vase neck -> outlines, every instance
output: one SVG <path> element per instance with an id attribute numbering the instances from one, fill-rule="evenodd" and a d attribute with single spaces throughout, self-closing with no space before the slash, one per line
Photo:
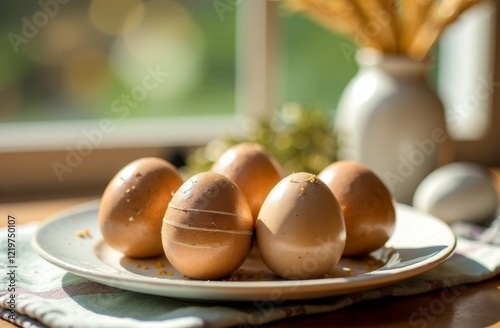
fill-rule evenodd
<path id="1" fill-rule="evenodd" d="M 422 77 L 426 76 L 431 66 L 431 61 L 418 61 L 403 55 L 389 54 L 385 54 L 373 49 L 359 49 L 356 55 L 356 59 L 361 68 L 372 68 L 379 69 L 390 75 L 399 76 L 418 77 Z"/>

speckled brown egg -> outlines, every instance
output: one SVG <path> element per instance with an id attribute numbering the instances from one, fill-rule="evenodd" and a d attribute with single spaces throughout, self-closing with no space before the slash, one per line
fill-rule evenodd
<path id="1" fill-rule="evenodd" d="M 253 221 L 248 204 L 243 194 L 237 185 L 227 177 L 213 172 L 203 172 L 192 177 L 183 184 L 175 194 L 167 209 L 163 222 L 162 233 L 163 246 L 167 259 L 179 272 L 192 279 L 210 280 L 223 278 L 238 269 L 247 257 L 252 245 L 253 237 Z"/>
<path id="2" fill-rule="evenodd" d="M 98 214 L 100 229 L 106 243 L 127 256 L 141 258 L 156 256 L 163 253 L 161 238 L 161 231 L 162 219 L 173 194 L 183 182 L 182 178 L 174 166 L 161 158 L 145 157 L 134 161 L 127 165 L 112 179 L 103 193 Z"/>
<path id="3" fill-rule="evenodd" d="M 243 193 L 250 207 L 254 221 L 256 220 L 261 207 L 266 197 L 271 190 L 283 177 L 282 169 L 277 161 L 271 156 L 259 145 L 251 143 L 241 143 L 230 148 L 215 162 L 210 171 L 224 175 L 236 183 Z"/>
<path id="4" fill-rule="evenodd" d="M 327 184 L 341 205 L 345 221 L 347 234 L 346 244 L 343 256 L 358 256 L 367 254 L 383 246 L 391 236 L 394 230 L 396 217 L 393 198 L 388 189 L 380 179 L 367 167 L 359 163 L 351 161 L 338 161 L 325 168 L 318 176 L 323 181 Z"/>
<path id="5" fill-rule="evenodd" d="M 346 235 L 344 221 L 339 204 L 333 194 L 327 186 L 313 174 L 302 172 L 289 175 L 280 181 L 271 191 L 263 204 L 256 223 L 256 243 L 263 262 L 274 273 L 286 279 L 304 279 L 319 278 L 332 271 L 342 255 L 345 243 Z"/>

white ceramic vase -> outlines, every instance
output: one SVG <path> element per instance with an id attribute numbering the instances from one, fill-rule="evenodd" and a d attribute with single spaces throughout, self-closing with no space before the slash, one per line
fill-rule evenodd
<path id="1" fill-rule="evenodd" d="M 383 180 L 390 189 L 398 202 L 409 204 L 418 185 L 427 175 L 441 164 L 447 162 L 450 155 L 450 141 L 447 133 L 443 105 L 433 88 L 429 85 L 427 76 L 431 63 L 416 61 L 404 56 L 382 54 L 374 49 L 360 49 L 355 56 L 360 68 L 357 74 L 348 84 L 340 100 L 335 121 L 335 128 L 339 143 L 339 159 L 355 160 L 367 165 Z"/>

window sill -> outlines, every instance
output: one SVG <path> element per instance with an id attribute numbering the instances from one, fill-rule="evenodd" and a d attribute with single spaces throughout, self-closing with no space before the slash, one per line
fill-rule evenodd
<path id="1" fill-rule="evenodd" d="M 209 141 L 235 131 L 243 131 L 241 117 L 233 116 L 217 116 L 138 120 L 130 120 L 118 122 L 102 120 L 88 121 L 34 123 L 0 124 L 0 172 L 4 172 L 0 186 L 0 197 L 3 201 L 21 198 L 29 198 L 34 195 L 47 194 L 91 194 L 100 193 L 117 171 L 130 162 L 140 157 L 155 156 L 169 160 L 191 149 L 205 144 Z"/>
<path id="2" fill-rule="evenodd" d="M 45 122 L 0 123 L 0 154 L 9 153 L 51 151 L 57 151 L 70 149 L 85 152 L 95 149 L 109 149 L 124 148 L 190 146 L 203 144 L 212 139 L 218 137 L 230 127 L 237 125 L 238 118 L 232 114 L 225 116 L 206 116 L 141 119 L 115 120 L 104 119 L 100 120 Z"/>

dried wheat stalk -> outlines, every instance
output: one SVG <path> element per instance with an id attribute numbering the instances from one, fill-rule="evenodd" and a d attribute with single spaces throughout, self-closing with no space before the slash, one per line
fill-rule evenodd
<path id="1" fill-rule="evenodd" d="M 428 13 L 428 18 L 420 28 L 414 38 L 408 50 L 408 54 L 417 59 L 422 59 L 426 57 L 432 47 L 446 28 L 452 23 L 457 20 L 460 15 L 467 9 L 481 1 L 482 0 L 449 0 L 436 2 Z"/>
<path id="2" fill-rule="evenodd" d="M 326 27 L 335 31 L 350 35 L 361 46 L 372 47 L 386 53 L 397 53 L 409 56 L 418 60 L 424 59 L 429 53 L 445 29 L 452 23 L 457 20 L 462 13 L 474 5 L 484 0 L 285 0 L 290 10 L 302 12 Z"/>

